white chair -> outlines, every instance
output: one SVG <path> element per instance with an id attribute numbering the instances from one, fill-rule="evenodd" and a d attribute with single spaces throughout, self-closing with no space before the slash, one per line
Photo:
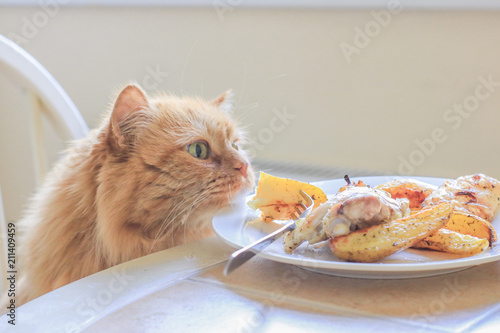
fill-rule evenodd
<path id="1" fill-rule="evenodd" d="M 63 89 L 50 73 L 35 59 L 19 46 L 0 34 L 0 73 L 16 86 L 22 90 L 31 107 L 30 118 L 30 128 L 22 130 L 32 130 L 31 140 L 32 150 L 34 154 L 36 179 L 37 184 L 41 184 L 48 167 L 46 159 L 46 150 L 44 142 L 44 127 L 41 119 L 45 117 L 60 139 L 67 141 L 84 137 L 88 132 L 88 128 L 83 118 L 72 101 Z M 1 234 L 0 247 L 2 284 L 5 280 L 4 275 L 6 271 L 6 221 L 0 201 L 0 222 Z M 6 193 L 4 187 L 4 198 Z"/>
<path id="2" fill-rule="evenodd" d="M 34 147 L 41 148 L 36 150 L 39 172 L 39 176 L 43 177 L 44 160 L 43 139 L 41 123 L 40 119 L 42 115 L 46 116 L 56 131 L 62 139 L 77 139 L 85 136 L 88 132 L 88 128 L 84 120 L 74 104 L 64 90 L 54 78 L 40 63 L 24 50 L 16 44 L 0 34 L 0 71 L 5 73 L 18 85 L 29 93 L 32 99 L 33 113 L 33 128 L 35 131 L 36 142 L 34 142 Z"/>

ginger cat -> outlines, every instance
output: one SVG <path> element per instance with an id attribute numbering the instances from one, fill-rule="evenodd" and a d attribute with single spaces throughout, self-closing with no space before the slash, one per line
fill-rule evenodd
<path id="1" fill-rule="evenodd" d="M 20 223 L 27 232 L 20 243 L 25 245 L 20 256 L 21 278 L 17 303 L 19 305 L 78 279 L 120 263 L 171 247 L 212 235 L 211 220 L 217 210 L 231 202 L 240 191 L 251 189 L 254 184 L 254 176 L 245 153 L 237 147 L 241 134 L 228 115 L 227 93 L 210 102 L 195 98 L 183 98 L 164 96 L 150 99 L 139 86 L 131 84 L 124 88 L 118 96 L 111 112 L 99 128 L 90 132 L 88 137 L 74 143 L 65 156 L 53 169 L 46 182 L 35 197 L 27 214 Z"/>

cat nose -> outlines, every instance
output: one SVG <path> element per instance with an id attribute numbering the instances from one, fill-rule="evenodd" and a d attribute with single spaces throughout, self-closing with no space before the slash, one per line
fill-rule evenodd
<path id="1" fill-rule="evenodd" d="M 235 169 L 236 170 L 238 170 L 246 179 L 247 175 L 248 167 L 248 163 L 242 162 L 240 161 L 236 164 Z"/>

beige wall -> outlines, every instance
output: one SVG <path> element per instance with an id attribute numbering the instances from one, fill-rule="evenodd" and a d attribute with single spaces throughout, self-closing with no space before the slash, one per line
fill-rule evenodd
<path id="1" fill-rule="evenodd" d="M 197 9 L 156 8 L 62 8 L 45 22 L 42 8 L 0 8 L 0 34 L 25 38 L 21 45 L 44 65 L 68 92 L 90 126 L 96 125 L 113 89 L 127 80 L 136 80 L 152 92 L 160 90 L 213 97 L 231 87 L 236 95 L 236 114 L 255 142 L 254 147 L 259 159 L 286 161 L 325 166 L 365 169 L 391 174 L 409 171 L 415 175 L 454 177 L 473 172 L 483 172 L 500 178 L 498 144 L 500 137 L 500 12 L 442 11 L 405 11 L 379 17 L 383 24 L 378 23 L 372 10 L 351 11 L 326 9 L 308 10 L 253 9 L 235 8 L 220 16 L 213 8 Z M 3 124 L 10 122 L 14 111 L 5 106 L 13 103 L 1 100 Z M 357 49 L 348 59 L 341 50 L 348 44 Z M 449 109 L 464 103 L 471 111 L 457 112 Z M 273 119 L 286 112 L 294 117 L 285 120 Z M 357 31 L 368 29 L 371 36 L 363 39 Z M 490 88 L 481 82 L 489 79 L 499 83 Z M 2 150 L 2 170 L 7 159 Z M 2 177 L 12 178 L 3 171 Z M 403 168 L 402 159 L 408 161 Z M 157 71 L 156 78 L 150 73 Z"/>

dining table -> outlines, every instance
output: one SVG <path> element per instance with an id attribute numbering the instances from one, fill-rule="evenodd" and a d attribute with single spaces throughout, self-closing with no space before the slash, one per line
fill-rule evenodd
<path id="1" fill-rule="evenodd" d="M 292 265 L 262 258 L 257 256 L 226 277 L 223 273 L 225 264 L 234 249 L 216 236 L 162 251 L 109 268 L 60 288 L 31 301 L 17 309 L 15 326 L 9 325 L 5 314 L 1 319 L 1 330 L 7 332 L 262 332 L 497 332 L 500 327 L 500 262 L 496 261 L 449 274 L 420 278 L 390 279 L 371 279 L 340 277 L 311 271 Z"/>
<path id="2" fill-rule="evenodd" d="M 0 332 L 104 332 L 108 333 L 143 332 L 399 332 L 498 332 L 500 328 L 500 260 L 472 259 L 461 265 L 452 265 L 456 260 L 446 260 L 438 264 L 447 269 L 425 271 L 406 270 L 384 271 L 383 267 L 406 267 L 397 262 L 367 264 L 368 271 L 361 264 L 341 262 L 329 269 L 307 264 L 307 258 L 298 261 L 282 260 L 280 256 L 263 253 L 254 257 L 228 275 L 224 275 L 224 268 L 231 254 L 239 247 L 237 240 L 230 240 L 221 226 L 229 225 L 235 217 L 223 212 L 213 220 L 216 235 L 161 251 L 120 264 L 71 283 L 35 299 L 17 308 L 15 325 L 8 324 L 8 315 L 0 316 Z M 418 263 L 410 263 L 408 267 L 420 267 Z M 234 221 L 245 230 L 242 221 Z M 237 212 L 242 207 L 232 207 Z M 320 263 L 329 264 L 322 259 Z"/>

